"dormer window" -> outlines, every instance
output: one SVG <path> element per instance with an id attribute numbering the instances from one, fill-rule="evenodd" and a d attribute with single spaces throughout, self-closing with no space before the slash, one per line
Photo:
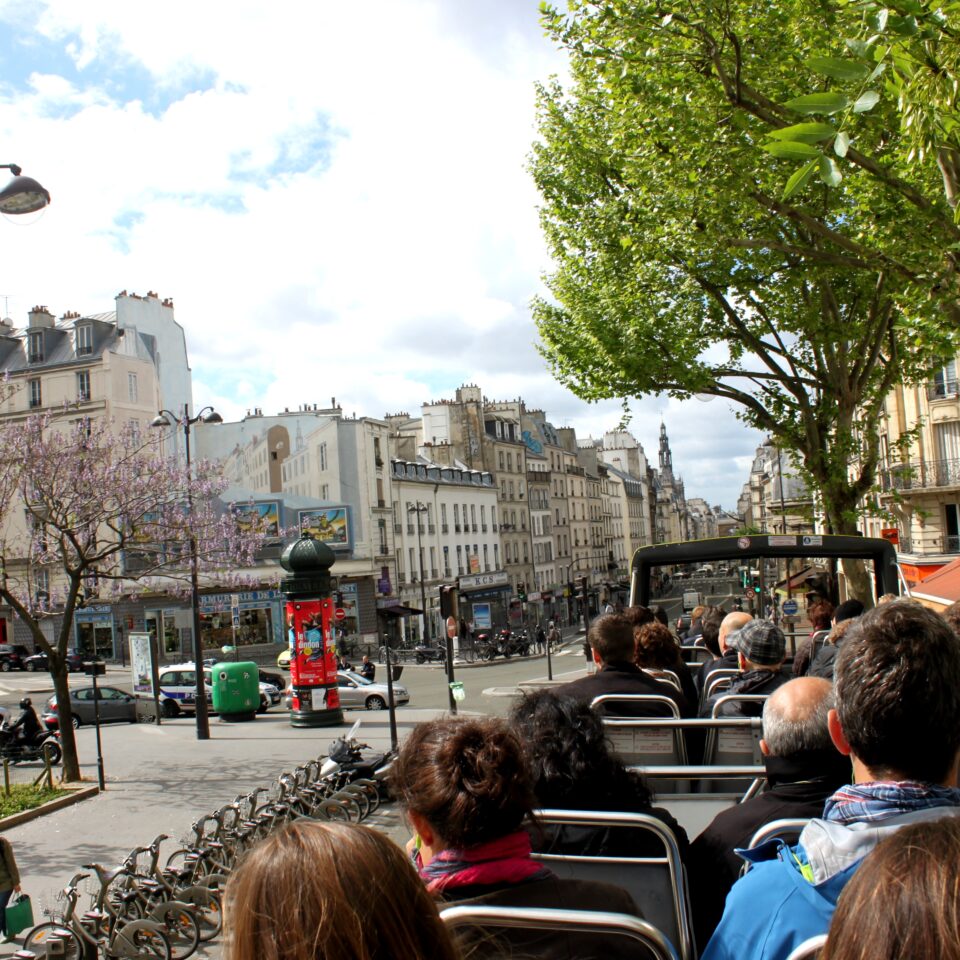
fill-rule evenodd
<path id="1" fill-rule="evenodd" d="M 93 351 L 93 330 L 92 325 L 88 323 L 76 327 L 76 353 L 78 356 L 91 354 Z"/>
<path id="2" fill-rule="evenodd" d="M 44 358 L 44 338 L 43 331 L 33 331 L 28 334 L 28 358 L 30 363 L 36 363 L 43 362 Z"/>

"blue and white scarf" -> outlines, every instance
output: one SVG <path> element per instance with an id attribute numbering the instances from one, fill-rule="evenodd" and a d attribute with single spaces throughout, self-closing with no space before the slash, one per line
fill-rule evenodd
<path id="1" fill-rule="evenodd" d="M 836 792 L 826 801 L 823 817 L 826 821 L 842 824 L 849 824 L 857 822 L 878 822 L 915 811 L 940 807 L 960 807 L 960 789 L 910 781 L 897 782 L 875 782 L 846 785 Z"/>

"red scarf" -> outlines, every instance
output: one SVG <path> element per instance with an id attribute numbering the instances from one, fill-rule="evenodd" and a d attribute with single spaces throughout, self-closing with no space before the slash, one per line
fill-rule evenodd
<path id="1" fill-rule="evenodd" d="M 529 835 L 524 829 L 496 840 L 464 849 L 447 849 L 440 852 L 425 867 L 422 863 L 419 851 L 414 851 L 414 862 L 430 893 L 436 895 L 455 888 L 479 885 L 487 886 L 516 884 L 531 880 L 548 878 L 554 875 L 541 864 L 531 859 L 531 844 Z"/>

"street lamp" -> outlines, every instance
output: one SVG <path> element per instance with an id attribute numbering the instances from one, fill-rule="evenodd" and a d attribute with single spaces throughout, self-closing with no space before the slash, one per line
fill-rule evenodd
<path id="1" fill-rule="evenodd" d="M 15 164 L 0 164 L 0 169 L 9 169 L 15 177 L 0 192 L 0 213 L 19 215 L 31 213 L 41 210 L 52 201 L 48 191 L 32 178 L 21 176 L 21 168 Z"/>
<path id="2" fill-rule="evenodd" d="M 191 602 L 193 630 L 193 646 L 196 682 L 195 714 L 198 740 L 206 740 L 210 738 L 209 719 L 203 669 L 200 629 L 197 541 L 192 526 L 189 540 L 190 554 Z M 222 423 L 222 417 L 210 406 L 204 407 L 191 419 L 188 405 L 184 404 L 181 415 L 162 409 L 151 423 L 151 427 L 160 428 L 182 426 L 184 433 L 186 468 L 188 477 L 188 505 L 192 516 L 192 491 L 189 484 L 191 470 L 190 439 L 190 427 L 198 423 L 213 424 Z"/>
<path id="3" fill-rule="evenodd" d="M 420 521 L 420 514 L 429 512 L 428 507 L 418 500 L 415 504 L 407 505 L 408 515 L 417 513 L 417 533 L 420 575 L 421 607 L 423 611 L 424 625 L 424 643 L 429 644 L 431 636 L 429 613 L 426 602 L 424 559 L 422 540 L 422 529 Z"/>

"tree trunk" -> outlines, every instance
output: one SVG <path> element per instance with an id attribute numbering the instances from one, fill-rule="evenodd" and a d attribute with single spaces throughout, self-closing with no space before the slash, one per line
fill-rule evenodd
<path id="1" fill-rule="evenodd" d="M 63 754 L 63 782 L 73 782 L 81 780 L 75 733 L 72 723 L 66 660 L 59 657 L 48 657 L 50 664 L 50 673 L 53 680 L 58 707 L 60 738 Z"/>
<path id="2" fill-rule="evenodd" d="M 854 558 L 842 558 L 841 567 L 846 581 L 848 597 L 859 599 L 867 610 L 874 606 L 874 586 L 863 560 Z M 857 501 L 850 489 L 837 495 L 832 505 L 828 505 L 825 498 L 825 508 L 828 518 L 833 517 L 831 528 L 835 534 L 851 536 L 856 536 L 861 534 L 855 519 Z"/>

